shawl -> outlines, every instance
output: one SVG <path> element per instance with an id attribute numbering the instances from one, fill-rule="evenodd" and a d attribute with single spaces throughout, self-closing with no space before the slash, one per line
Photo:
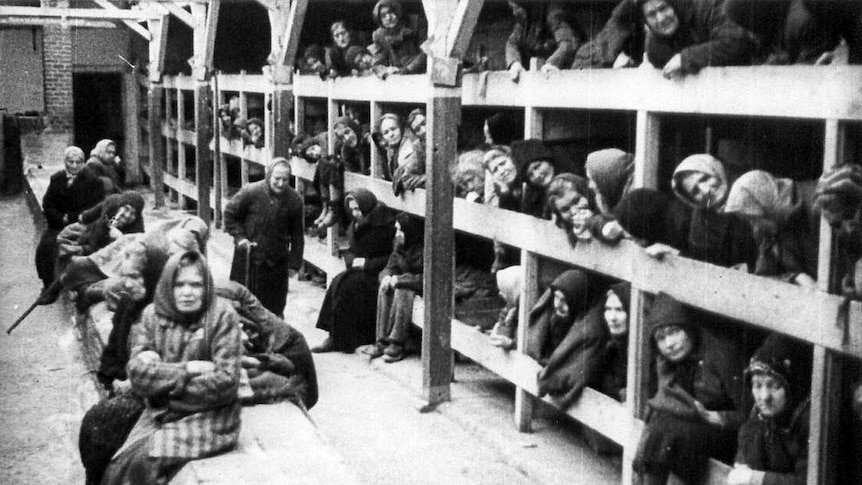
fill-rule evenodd
<path id="1" fill-rule="evenodd" d="M 602 212 L 611 211 L 628 191 L 632 186 L 634 171 L 634 156 L 619 149 L 611 148 L 592 152 L 587 157 L 585 167 L 588 178 L 595 183 L 597 193 L 601 195 L 605 205 Z"/>
<path id="2" fill-rule="evenodd" d="M 683 202 L 692 207 L 700 209 L 705 207 L 702 207 L 692 200 L 690 196 L 684 191 L 682 181 L 691 172 L 705 173 L 718 179 L 725 193 L 725 199 L 717 201 L 717 207 L 711 207 L 708 209 L 720 212 L 725 201 L 729 183 L 723 164 L 716 158 L 708 154 L 695 154 L 684 159 L 675 169 L 672 178 L 672 188 L 675 195 Z"/>
<path id="3" fill-rule="evenodd" d="M 175 322 L 181 322 L 200 319 L 201 315 L 212 309 L 215 302 L 215 289 L 211 273 L 204 257 L 199 253 L 190 251 L 188 252 L 175 254 L 169 258 L 156 287 L 153 302 L 156 314 L 162 317 Z M 199 269 L 204 281 L 203 304 L 200 311 L 193 315 L 181 314 L 177 308 L 173 293 L 174 282 L 180 269 L 181 263 L 184 259 L 188 261 Z"/>
<path id="4" fill-rule="evenodd" d="M 783 224 L 802 206 L 801 201 L 795 201 L 795 184 L 793 180 L 784 178 L 777 178 L 765 171 L 755 170 L 742 175 L 731 187 L 724 210 L 729 213 L 737 213 L 751 217 L 762 217 Z"/>

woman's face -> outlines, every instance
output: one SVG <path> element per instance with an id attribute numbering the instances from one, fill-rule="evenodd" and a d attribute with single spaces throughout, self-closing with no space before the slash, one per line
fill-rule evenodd
<path id="1" fill-rule="evenodd" d="M 305 152 L 305 158 L 312 160 L 318 160 L 322 155 L 322 149 L 320 145 L 314 144 L 307 148 Z"/>
<path id="2" fill-rule="evenodd" d="M 351 147 L 356 147 L 358 143 L 357 133 L 352 129 L 348 126 L 343 124 L 339 124 L 335 129 L 335 134 L 338 139 L 346 146 Z"/>
<path id="3" fill-rule="evenodd" d="M 339 48 L 344 49 L 348 47 L 350 43 L 351 39 L 350 32 L 345 28 L 343 24 L 339 23 L 334 25 L 332 32 L 332 39 L 335 46 Z"/>
<path id="4" fill-rule="evenodd" d="M 679 27 L 679 20 L 672 6 L 665 0 L 648 0 L 643 4 L 642 9 L 645 21 L 650 30 L 660 37 L 670 37 L 674 35 Z"/>
<path id="5" fill-rule="evenodd" d="M 682 179 L 682 189 L 691 199 L 695 204 L 702 208 L 711 209 L 720 206 L 725 200 L 727 189 L 718 178 L 706 173 L 700 172 L 688 172 Z"/>
<path id="6" fill-rule="evenodd" d="M 360 220 L 363 216 L 358 203 L 355 199 L 350 199 L 348 202 L 348 209 L 351 216 L 354 220 Z"/>
<path id="7" fill-rule="evenodd" d="M 397 146 L 401 140 L 402 136 L 402 132 L 396 121 L 390 118 L 385 118 L 381 124 L 381 134 L 388 147 L 393 148 Z"/>
<path id="8" fill-rule="evenodd" d="M 229 111 L 223 111 L 220 111 L 220 118 L 223 124 L 227 126 L 229 126 L 232 122 L 231 115 Z"/>
<path id="9" fill-rule="evenodd" d="M 180 267 L 174 281 L 173 292 L 173 296 L 176 308 L 180 313 L 187 314 L 192 314 L 201 310 L 203 304 L 204 286 L 204 278 L 197 265 Z"/>
<path id="10" fill-rule="evenodd" d="M 657 347 L 663 357 L 672 362 L 680 362 L 689 356 L 693 350 L 693 342 L 685 330 L 681 327 L 677 325 L 666 325 L 656 330 L 654 336 Z"/>
<path id="11" fill-rule="evenodd" d="M 290 168 L 280 163 L 278 166 L 274 167 L 270 176 L 269 183 L 270 189 L 276 194 L 282 194 L 288 187 L 289 189 Z"/>
<path id="12" fill-rule="evenodd" d="M 570 314 L 570 310 L 565 296 L 562 291 L 558 290 L 554 290 L 554 313 L 557 317 L 564 318 L 569 318 Z"/>
<path id="13" fill-rule="evenodd" d="M 501 154 L 488 162 L 488 170 L 494 178 L 497 184 L 498 185 L 507 187 L 514 183 L 517 177 L 517 168 L 513 160 L 510 156 Z"/>
<path id="14" fill-rule="evenodd" d="M 66 157 L 64 161 L 65 165 L 65 169 L 68 175 L 75 176 L 82 170 L 85 165 L 85 161 L 83 157 L 80 157 L 76 155 L 72 155 L 67 157 Z"/>
<path id="15" fill-rule="evenodd" d="M 593 216 L 593 212 L 589 208 L 589 204 L 588 200 L 575 190 L 571 188 L 561 196 L 554 200 L 554 207 L 561 218 L 569 225 L 576 236 L 583 235 L 588 230 L 587 225 L 589 218 Z"/>
<path id="16" fill-rule="evenodd" d="M 263 129 L 260 125 L 256 124 L 248 124 L 248 128 L 250 139 L 255 142 L 261 139 L 263 133 Z"/>
<path id="17" fill-rule="evenodd" d="M 606 299 L 604 311 L 604 317 L 609 330 L 612 336 L 622 336 L 626 334 L 628 330 L 628 314 L 623 305 L 620 299 L 615 293 L 611 292 Z"/>
<path id="18" fill-rule="evenodd" d="M 110 222 L 111 226 L 120 229 L 126 228 L 135 222 L 137 219 L 136 211 L 129 205 L 123 205 L 118 210 Z"/>
<path id="19" fill-rule="evenodd" d="M 360 70 L 368 70 L 372 68 L 374 61 L 373 55 L 369 53 L 365 53 L 360 56 L 356 62 L 356 67 Z"/>
<path id="20" fill-rule="evenodd" d="M 761 415 L 770 418 L 778 416 L 784 412 L 788 406 L 788 394 L 786 389 L 779 380 L 768 374 L 762 373 L 757 373 L 752 375 L 751 390 L 755 403 Z"/>
<path id="21" fill-rule="evenodd" d="M 116 148 L 115 144 L 111 143 L 106 146 L 106 147 L 101 158 L 102 161 L 109 164 L 114 162 L 116 155 Z"/>
<path id="22" fill-rule="evenodd" d="M 468 171 L 461 174 L 459 181 L 459 185 L 465 193 L 474 192 L 482 194 L 484 190 L 484 179 L 481 174 L 472 171 Z"/>
<path id="23" fill-rule="evenodd" d="M 530 184 L 541 187 L 546 188 L 548 187 L 555 174 L 554 166 L 549 162 L 544 160 L 540 160 L 529 163 L 527 170 L 527 180 Z"/>
<path id="24" fill-rule="evenodd" d="M 395 11 L 391 7 L 387 6 L 383 6 L 380 10 L 380 21 L 383 28 L 390 29 L 395 28 L 398 24 L 399 19 Z"/>
<path id="25" fill-rule="evenodd" d="M 410 125 L 411 130 L 417 137 L 421 139 L 425 137 L 426 133 L 426 118 L 423 114 L 414 116 Z"/>

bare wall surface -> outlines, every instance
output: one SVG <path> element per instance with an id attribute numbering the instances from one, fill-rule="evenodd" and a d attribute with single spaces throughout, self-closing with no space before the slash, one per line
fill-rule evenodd
<path id="1" fill-rule="evenodd" d="M 4 109 L 12 113 L 22 113 L 28 111 L 44 111 L 42 54 L 43 56 L 43 41 L 41 29 L 37 28 L 5 28 L 0 30 L 0 95 L 0 110 Z"/>

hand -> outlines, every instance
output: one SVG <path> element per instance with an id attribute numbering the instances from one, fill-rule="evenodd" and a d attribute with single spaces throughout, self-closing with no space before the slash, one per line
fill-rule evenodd
<path id="1" fill-rule="evenodd" d="M 730 472 L 727 477 L 727 485 L 749 485 L 754 471 L 748 466 L 744 464 L 735 464 L 734 468 Z"/>
<path id="2" fill-rule="evenodd" d="M 666 79 L 673 79 L 680 78 L 684 75 L 681 58 L 681 54 L 677 53 L 666 63 L 662 71 L 663 75 Z"/>
<path id="3" fill-rule="evenodd" d="M 243 368 L 250 369 L 256 369 L 261 367 L 261 361 L 257 358 L 245 355 L 247 356 L 242 356 L 242 360 L 241 364 Z"/>
<path id="4" fill-rule="evenodd" d="M 155 362 L 160 362 L 161 358 L 159 354 L 154 351 L 149 350 L 141 352 L 137 355 L 137 359 L 141 360 L 143 363 L 147 364 Z"/>
<path id="5" fill-rule="evenodd" d="M 114 227 L 110 227 L 109 230 L 109 237 L 111 240 L 115 240 L 119 238 L 123 235 L 122 231 Z"/>
<path id="6" fill-rule="evenodd" d="M 615 60 L 612 67 L 615 68 L 624 68 L 634 66 L 635 63 L 633 59 L 624 52 L 620 52 L 620 53 Z"/>
<path id="7" fill-rule="evenodd" d="M 510 66 L 508 70 L 511 80 L 516 83 L 519 82 L 520 74 L 524 69 L 521 63 L 516 61 Z"/>
<path id="8" fill-rule="evenodd" d="M 804 273 L 799 273 L 794 279 L 794 283 L 797 285 L 807 289 L 817 289 L 817 282 L 813 278 L 808 275 Z"/>
<path id="9" fill-rule="evenodd" d="M 544 73 L 559 72 L 560 70 L 558 67 L 550 63 L 546 62 L 547 63 L 544 63 L 540 69 L 540 72 Z"/>
<path id="10" fill-rule="evenodd" d="M 353 260 L 352 265 L 353 268 L 364 268 L 366 260 L 366 258 L 358 257 Z"/>
<path id="11" fill-rule="evenodd" d="M 701 417 L 708 423 L 715 426 L 723 426 L 724 423 L 719 413 L 715 411 L 711 411 L 707 410 L 703 404 L 699 400 L 694 400 L 693 402 L 696 410 Z"/>
<path id="12" fill-rule="evenodd" d="M 619 393 L 620 401 L 624 403 L 626 401 L 627 395 L 627 390 L 628 389 L 624 388 L 619 391 Z"/>
<path id="13" fill-rule="evenodd" d="M 195 376 L 196 376 L 215 371 L 215 364 L 210 361 L 193 360 L 186 362 L 186 371 Z"/>
<path id="14" fill-rule="evenodd" d="M 678 256 L 680 252 L 676 249 L 670 246 L 660 243 L 656 243 L 649 246 L 645 249 L 646 253 L 651 257 L 657 259 L 662 259 L 666 256 L 670 255 L 674 256 Z"/>
<path id="15" fill-rule="evenodd" d="M 602 232 L 602 236 L 606 239 L 612 240 L 616 240 L 620 238 L 624 235 L 624 230 L 617 221 L 610 221 L 603 226 L 601 230 Z"/>
<path id="16" fill-rule="evenodd" d="M 470 191 L 472 192 L 468 192 L 465 196 L 465 200 L 469 202 L 476 202 L 478 201 L 480 197 L 478 193 L 474 191 Z"/>
<path id="17" fill-rule="evenodd" d="M 244 238 L 237 242 L 236 247 L 239 249 L 246 250 L 246 252 L 251 245 L 252 247 L 252 245 L 251 241 L 246 238 Z"/>

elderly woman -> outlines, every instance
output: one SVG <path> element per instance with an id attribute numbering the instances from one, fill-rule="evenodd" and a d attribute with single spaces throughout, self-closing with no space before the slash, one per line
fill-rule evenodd
<path id="1" fill-rule="evenodd" d="M 104 185 L 106 194 L 118 193 L 123 190 L 125 182 L 125 169 L 119 156 L 117 156 L 117 147 L 115 142 L 109 139 L 102 139 L 97 143 L 95 147 L 91 152 L 87 165 L 102 181 Z"/>
<path id="2" fill-rule="evenodd" d="M 239 384 L 242 348 L 238 315 L 227 301 L 217 298 L 211 275 L 203 256 L 194 252 L 173 255 L 168 261 L 156 289 L 155 301 L 144 312 L 141 323 L 134 326 L 131 337 L 131 358 L 127 367 L 133 391 L 146 399 L 146 408 L 124 444 L 114 457 L 105 473 L 102 484 L 143 483 L 168 483 L 174 474 L 188 461 L 225 452 L 235 446 L 239 438 L 241 406 L 237 394 Z"/>
<path id="3" fill-rule="evenodd" d="M 82 149 L 70 145 L 64 152 L 64 169 L 51 176 L 48 188 L 43 198 L 42 206 L 48 227 L 42 235 L 37 247 L 35 261 L 38 275 L 43 283 L 43 291 L 49 288 L 55 279 L 55 263 L 57 248 L 57 236 L 67 226 L 78 221 L 79 217 L 84 211 L 93 207 L 100 203 L 104 197 L 104 185 L 95 177 L 90 169 L 84 169 L 85 159 Z M 54 291 L 50 299 L 55 300 L 60 293 Z"/>
<path id="4" fill-rule="evenodd" d="M 385 113 L 378 122 L 378 129 L 386 148 L 386 162 L 383 170 L 384 178 L 393 182 L 393 190 L 399 195 L 399 187 L 405 190 L 412 190 L 424 185 L 424 176 L 417 180 L 412 175 L 425 175 L 425 156 L 421 145 L 412 135 L 405 132 L 405 127 L 401 117 L 393 113 Z"/>
<path id="5" fill-rule="evenodd" d="M 814 183 L 808 182 L 795 183 L 792 179 L 777 178 L 767 172 L 756 170 L 743 175 L 731 186 L 724 212 L 742 215 L 751 224 L 759 250 L 755 274 L 779 277 L 790 282 L 810 287 L 817 286 L 813 278 L 817 273 L 819 220 L 813 210 Z"/>
<path id="6" fill-rule="evenodd" d="M 832 226 L 836 234 L 839 262 L 838 272 L 842 279 L 841 291 L 846 297 L 858 300 L 862 299 L 862 249 L 862 167 L 854 164 L 843 164 L 823 173 L 818 182 L 815 197 L 815 204 L 823 216 L 824 220 Z"/>
<path id="7" fill-rule="evenodd" d="M 472 150 L 460 154 L 457 161 L 450 169 L 452 180 L 455 187 L 455 196 L 464 198 L 469 201 L 482 203 L 484 199 L 485 179 L 486 174 L 484 166 L 482 162 L 484 154 L 481 150 Z"/>
<path id="8" fill-rule="evenodd" d="M 346 21 L 339 20 L 331 24 L 330 29 L 332 44 L 325 48 L 325 63 L 328 77 L 332 78 L 342 76 L 348 76 L 352 73 L 349 61 L 346 56 L 347 50 L 353 45 L 353 37 L 351 31 Z"/>
<path id="9" fill-rule="evenodd" d="M 392 243 L 395 232 L 393 218 L 385 204 L 379 202 L 372 192 L 366 189 L 359 189 L 349 192 L 345 199 L 345 209 L 353 220 L 348 228 L 349 249 L 343 254 L 347 269 L 335 277 L 327 290 L 319 315 L 316 327 L 329 333 L 329 337 L 320 345 L 311 350 L 319 353 L 334 351 L 352 352 L 358 346 L 374 342 L 375 338 L 378 285 L 378 274 L 385 266 L 392 248 Z"/>
<path id="10" fill-rule="evenodd" d="M 418 27 L 406 21 L 401 4 L 396 0 L 380 0 L 373 8 L 373 17 L 378 27 L 372 34 L 372 40 L 377 52 L 374 69 L 375 74 L 382 79 L 394 74 L 420 74 L 426 70 L 427 55 L 419 48 L 424 39 L 420 38 Z"/>

